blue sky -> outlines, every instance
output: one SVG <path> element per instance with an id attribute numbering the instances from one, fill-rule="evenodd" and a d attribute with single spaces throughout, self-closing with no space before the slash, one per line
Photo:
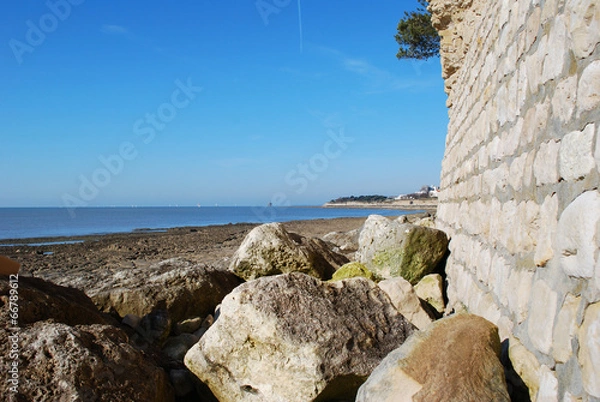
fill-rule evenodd
<path id="1" fill-rule="evenodd" d="M 414 191 L 424 184 L 438 184 L 447 126 L 447 114 L 439 58 L 425 62 L 396 60 L 395 28 L 405 9 L 415 8 L 417 1 L 404 0 L 369 2 L 354 0 L 303 1 L 269 0 L 190 0 L 178 2 L 66 0 L 27 2 L 11 0 L 4 5 L 1 20 L 0 93 L 2 116 L 0 159 L 0 206 L 209 205 L 319 204 L 339 196 L 369 194 L 392 195 Z"/>

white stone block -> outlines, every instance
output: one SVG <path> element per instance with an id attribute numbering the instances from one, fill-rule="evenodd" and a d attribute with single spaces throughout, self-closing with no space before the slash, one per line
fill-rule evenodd
<path id="1" fill-rule="evenodd" d="M 518 228 L 519 224 L 517 220 L 517 206 L 516 201 L 512 200 L 502 204 L 501 215 L 499 218 L 499 223 L 498 234 L 500 243 L 512 254 L 518 251 L 519 240 L 514 237 L 521 235 Z"/>
<path id="2" fill-rule="evenodd" d="M 486 293 L 482 299 L 478 307 L 480 312 L 479 315 L 485 318 L 492 323 L 497 324 L 502 315 L 500 308 L 495 302 L 493 297 L 490 293 Z"/>
<path id="3" fill-rule="evenodd" d="M 540 209 L 540 224 L 534 258 L 535 265 L 541 267 L 545 266 L 550 259 L 554 256 L 554 251 L 552 245 L 552 240 L 558 224 L 558 195 L 547 195 Z"/>
<path id="4" fill-rule="evenodd" d="M 573 51 L 578 58 L 585 58 L 592 54 L 596 46 L 600 41 L 600 9 L 597 0 L 570 0 L 565 3 L 565 8 L 567 16 Z"/>
<path id="5" fill-rule="evenodd" d="M 547 36 L 543 36 L 540 40 L 538 50 L 534 53 L 527 56 L 525 60 L 525 63 L 527 71 L 528 81 L 528 85 L 529 93 L 536 93 L 541 82 L 542 76 L 542 68 L 545 55 L 540 49 L 545 49 L 547 45 Z"/>
<path id="6" fill-rule="evenodd" d="M 502 210 L 502 206 L 498 199 L 493 198 L 489 209 L 489 228 L 490 226 L 489 243 L 495 247 L 501 243 L 501 229 L 504 223 L 503 219 Z"/>
<path id="7" fill-rule="evenodd" d="M 558 169 L 558 158 L 560 146 L 560 143 L 553 141 L 541 143 L 535 159 L 533 168 L 536 186 L 556 183 L 559 181 L 560 177 Z"/>
<path id="8" fill-rule="evenodd" d="M 526 110 L 524 117 L 523 131 L 520 140 L 521 147 L 525 147 L 529 145 L 536 134 L 537 128 L 535 125 L 536 110 L 535 106 L 531 106 Z"/>
<path id="9" fill-rule="evenodd" d="M 579 332 L 579 341 L 580 347 L 578 355 L 582 373 L 584 389 L 591 395 L 600 399 L 600 303 L 596 303 L 589 306 L 585 313 L 584 320 Z"/>
<path id="10" fill-rule="evenodd" d="M 502 85 L 499 89 L 496 95 L 498 103 L 497 116 L 498 121 L 501 126 L 505 124 L 509 119 L 509 110 L 508 93 L 508 89 L 506 85 Z"/>
<path id="11" fill-rule="evenodd" d="M 511 290 L 508 286 L 508 281 L 512 267 L 501 255 L 496 255 L 493 257 L 490 275 L 490 280 L 489 284 L 492 288 L 493 292 L 504 306 L 508 306 L 508 292 Z"/>
<path id="12" fill-rule="evenodd" d="M 515 238 L 519 240 L 516 246 L 519 252 L 529 252 L 534 251 L 539 230 L 540 206 L 535 201 L 531 200 L 532 201 L 522 202 L 517 206 L 517 222 L 519 223 L 518 234 Z"/>
<path id="13" fill-rule="evenodd" d="M 540 386 L 538 394 L 535 402 L 558 402 L 558 381 L 553 371 L 549 367 L 542 365 L 539 370 L 540 382 Z"/>
<path id="14" fill-rule="evenodd" d="M 539 389 L 540 381 L 539 374 L 540 368 L 540 364 L 535 355 L 522 344 L 519 339 L 518 339 L 513 336 L 509 336 L 509 356 L 515 370 L 529 389 L 531 399 L 534 400 Z"/>
<path id="15" fill-rule="evenodd" d="M 552 346 L 552 330 L 556 314 L 557 306 L 557 293 L 548 286 L 545 281 L 539 279 L 534 282 L 532 290 L 527 328 L 529 337 L 534 347 L 541 352 L 545 354 L 549 354 Z"/>
<path id="16" fill-rule="evenodd" d="M 520 115 L 524 112 L 523 108 L 525 105 L 528 98 L 529 80 L 528 76 L 527 65 L 522 58 L 525 57 L 520 54 L 518 62 L 519 68 L 517 77 L 518 79 L 517 105 Z"/>
<path id="17" fill-rule="evenodd" d="M 477 277 L 481 282 L 488 283 L 492 261 L 492 257 L 490 249 L 484 246 L 481 251 L 477 265 Z"/>
<path id="18" fill-rule="evenodd" d="M 514 324 L 512 320 L 505 316 L 502 316 L 498 321 L 496 324 L 498 328 L 498 332 L 500 340 L 502 341 L 509 338 L 513 332 L 514 326 Z"/>
<path id="19" fill-rule="evenodd" d="M 567 123 L 571 118 L 575 109 L 575 103 L 577 92 L 577 77 L 574 75 L 564 79 L 557 85 L 552 101 L 553 114 L 563 123 Z"/>
<path id="20" fill-rule="evenodd" d="M 525 51 L 527 51 L 536 40 L 542 28 L 540 24 L 541 15 L 541 11 L 540 7 L 536 7 L 531 14 L 527 22 L 526 34 L 525 41 Z"/>
<path id="21" fill-rule="evenodd" d="M 507 162 L 504 162 L 497 168 L 494 171 L 495 186 L 497 191 L 504 191 L 508 184 L 509 170 L 509 166 Z"/>
<path id="22" fill-rule="evenodd" d="M 509 309 L 514 316 L 518 325 L 525 320 L 527 316 L 529 302 L 533 280 L 534 273 L 530 271 L 513 269 L 510 274 L 507 291 L 508 303 Z"/>
<path id="23" fill-rule="evenodd" d="M 558 4 L 559 0 L 545 0 L 543 4 L 542 14 L 541 17 L 542 23 L 544 23 L 548 20 L 554 18 L 558 12 Z"/>
<path id="24" fill-rule="evenodd" d="M 517 117 L 519 113 L 518 104 L 518 87 L 519 81 L 517 76 L 513 73 L 515 69 L 516 63 L 516 46 L 512 45 L 509 49 L 510 54 L 507 56 L 512 59 L 511 64 L 510 74 L 513 74 L 508 82 L 507 91 L 507 118 L 508 122 L 514 122 Z"/>
<path id="25" fill-rule="evenodd" d="M 581 297 L 577 297 L 571 294 L 567 294 L 563 305 L 558 314 L 556 323 L 553 332 L 553 347 L 552 354 L 555 361 L 565 363 L 571 357 L 573 350 L 572 352 L 571 342 L 575 335 L 577 330 L 576 319 L 577 310 L 581 301 Z"/>
<path id="26" fill-rule="evenodd" d="M 499 151 L 502 155 L 506 157 L 514 155 L 519 145 L 520 139 L 520 135 L 522 134 L 523 124 L 523 119 L 519 117 L 519 119 L 512 128 L 504 132 L 501 136 L 499 147 Z"/>
<path id="27" fill-rule="evenodd" d="M 535 159 L 536 153 L 535 151 L 528 153 L 527 157 L 523 174 L 523 185 L 526 187 L 530 187 L 532 184 L 534 180 L 533 173 L 533 164 Z"/>
<path id="28" fill-rule="evenodd" d="M 558 223 L 555 249 L 558 251 L 560 265 L 566 274 L 573 277 L 590 278 L 594 275 L 595 268 L 598 263 L 598 251 L 600 247 L 600 193 L 596 191 L 589 191 L 581 195 L 568 206 L 563 212 Z"/>
<path id="29" fill-rule="evenodd" d="M 543 75 L 542 83 L 554 79 L 561 75 L 565 67 L 567 60 L 567 56 L 569 53 L 569 48 L 567 45 L 567 30 L 564 15 L 560 14 L 554 18 L 548 40 L 546 43 L 547 47 L 545 50 L 547 55 L 544 60 Z"/>
<path id="30" fill-rule="evenodd" d="M 525 153 L 514 159 L 510 166 L 510 170 L 509 177 L 508 181 L 512 188 L 518 193 L 522 188 L 523 182 L 523 174 L 525 169 L 525 165 L 527 157 L 527 154 Z"/>
<path id="31" fill-rule="evenodd" d="M 544 102 L 536 104 L 535 108 L 531 108 L 526 112 L 523 128 L 523 133 L 521 139 L 521 145 L 528 146 L 538 137 L 545 137 L 550 109 L 550 102 Z"/>
<path id="32" fill-rule="evenodd" d="M 531 6 L 531 2 L 530 0 L 526 0 L 526 1 L 521 0 L 517 3 L 516 7 L 518 7 L 518 12 L 514 24 L 519 28 L 524 25 L 525 25 L 527 16 Z"/>
<path id="33" fill-rule="evenodd" d="M 597 170 L 600 172 L 600 124 L 599 124 L 597 129 L 596 140 L 596 145 L 595 152 L 594 156 Z"/>
<path id="34" fill-rule="evenodd" d="M 577 99 L 578 113 L 580 113 L 596 109 L 600 106 L 600 60 L 597 60 L 589 64 L 583 72 L 579 81 Z"/>
<path id="35" fill-rule="evenodd" d="M 594 124 L 588 124 L 583 131 L 575 131 L 568 134 L 563 138 L 559 154 L 559 170 L 561 177 L 567 180 L 577 180 L 583 178 L 591 172 L 595 167 L 595 160 L 593 154 L 593 144 L 595 133 L 595 128 Z"/>

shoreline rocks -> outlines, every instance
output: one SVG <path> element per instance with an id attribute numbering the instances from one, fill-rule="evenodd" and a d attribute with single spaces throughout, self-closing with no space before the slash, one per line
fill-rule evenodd
<path id="1" fill-rule="evenodd" d="M 330 279 L 334 272 L 342 265 L 348 262 L 347 258 L 332 251 L 323 240 L 315 238 L 307 238 L 287 231 L 281 223 L 271 223 L 256 227 L 249 233 L 233 256 L 229 269 L 238 276 L 247 281 L 261 277 L 293 272 L 300 272 L 321 279 Z"/>
<path id="2" fill-rule="evenodd" d="M 357 260 L 365 265 L 377 275 L 386 279 L 399 276 L 407 280 L 414 286 L 423 277 L 433 272 L 443 260 L 447 253 L 449 240 L 446 234 L 439 230 L 402 222 L 406 219 L 393 221 L 380 215 L 372 215 L 367 218 L 359 236 L 359 248 L 356 254 Z"/>
<path id="3" fill-rule="evenodd" d="M 0 277 L 0 303 L 7 308 L 0 309 L 0 338 L 13 340 L 0 343 L 0 355 L 8 359 L 11 350 L 17 347 L 19 356 L 19 377 L 27 381 L 20 381 L 15 399 L 32 401 L 77 400 L 113 401 L 117 400 L 174 401 L 174 394 L 165 372 L 151 359 L 130 345 L 127 334 L 117 326 L 118 322 L 108 315 L 100 313 L 89 298 L 82 291 L 53 284 L 37 278 L 19 276 L 19 328 L 17 332 L 11 331 L 14 325 L 9 314 L 9 286 L 6 277 Z M 8 371 L 9 360 L 1 360 L 1 366 Z M 7 392 L 7 388 L 3 387 L 2 393 Z"/>
<path id="4" fill-rule="evenodd" d="M 358 261 L 343 266 L 349 259 L 336 253 L 334 244 L 288 232 L 282 224 L 266 224 L 249 233 L 228 263 L 232 270 L 220 269 L 179 258 L 128 268 L 98 266 L 86 273 L 77 271 L 74 276 L 51 276 L 77 288 L 69 289 L 34 278 L 23 277 L 21 289 L 27 300 L 23 305 L 25 340 L 37 348 L 26 352 L 26 370 L 54 370 L 54 364 L 72 368 L 68 375 L 75 381 L 86 381 L 93 399 L 101 391 L 111 398 L 122 399 L 131 383 L 139 387 L 132 395 L 139 400 L 216 400 L 207 385 L 221 401 L 353 401 L 359 387 L 383 359 L 418 328 L 428 328 L 434 316 L 407 280 L 397 277 L 376 283 L 382 279 Z M 337 242 L 349 241 L 345 249 L 350 256 L 366 226 L 342 232 Z M 86 373 L 108 378 L 121 375 L 127 384 L 116 382 L 113 389 L 85 377 Z M 40 355 L 35 338 L 43 339 L 59 355 Z M 417 220 L 403 217 L 402 222 L 385 220 L 409 230 L 432 230 L 408 224 Z M 240 263 L 253 266 L 243 274 L 249 282 L 243 283 L 234 272 Z M 50 395 L 56 395 L 61 385 L 42 379 Z M 133 370 L 124 359 L 126 355 L 137 366 Z M 334 271 L 338 275 L 326 283 L 319 278 L 330 279 Z M 74 389 L 67 380 L 66 394 Z M 104 349 L 115 349 L 110 356 L 105 355 Z M 32 371 L 34 378 L 43 377 L 42 373 Z M 154 384 L 136 385 L 147 379 Z M 0 290 L 9 291 L 0 281 Z"/>
<path id="5" fill-rule="evenodd" d="M 356 402 L 386 401 L 417 402 L 478 401 L 510 402 L 503 367 L 500 361 L 501 346 L 497 327 L 483 318 L 468 314 L 459 314 L 436 321 L 424 331 L 415 332 L 402 346 L 390 353 L 374 371 L 366 382 L 359 389 Z"/>
<path id="6" fill-rule="evenodd" d="M 237 277 L 228 271 L 203 265 L 193 264 L 182 259 L 170 259 L 151 266 L 145 269 L 138 269 L 120 270 L 107 277 L 105 281 L 92 288 L 88 288 L 86 292 L 101 310 L 107 312 L 113 311 L 122 316 L 129 314 L 134 314 L 141 317 L 159 308 L 168 311 L 170 318 L 174 323 L 189 318 L 206 315 L 213 312 L 215 308 L 227 294 L 241 283 Z"/>
<path id="7" fill-rule="evenodd" d="M 371 281 L 360 277 L 336 282 L 324 282 L 299 272 L 257 279 L 240 286 L 223 300 L 220 317 L 195 346 L 186 354 L 185 363 L 190 370 L 209 386 L 220 401 L 296 401 L 300 402 L 340 398 L 344 400 L 353 398 L 358 387 L 387 353 L 402 343 L 415 329 L 392 305 L 387 296 Z"/>

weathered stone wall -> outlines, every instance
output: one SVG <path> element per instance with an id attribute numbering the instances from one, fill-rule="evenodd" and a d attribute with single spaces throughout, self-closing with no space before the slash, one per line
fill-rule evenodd
<path id="1" fill-rule="evenodd" d="M 443 72 L 446 83 L 450 120 L 442 171 L 438 226 L 451 235 L 451 254 L 447 267 L 450 302 L 454 308 L 465 308 L 498 324 L 503 338 L 509 339 L 511 360 L 529 387 L 533 401 L 600 401 L 600 0 L 431 0 L 435 26 L 440 31 Z"/>

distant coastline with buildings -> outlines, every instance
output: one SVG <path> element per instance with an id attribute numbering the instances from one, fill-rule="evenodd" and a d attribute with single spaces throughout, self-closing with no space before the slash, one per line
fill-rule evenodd
<path id="1" fill-rule="evenodd" d="M 324 204 L 323 207 L 336 208 L 375 208 L 390 209 L 435 211 L 437 209 L 440 187 L 425 185 L 417 192 L 395 196 L 373 195 L 367 195 L 343 197 L 338 198 Z"/>

